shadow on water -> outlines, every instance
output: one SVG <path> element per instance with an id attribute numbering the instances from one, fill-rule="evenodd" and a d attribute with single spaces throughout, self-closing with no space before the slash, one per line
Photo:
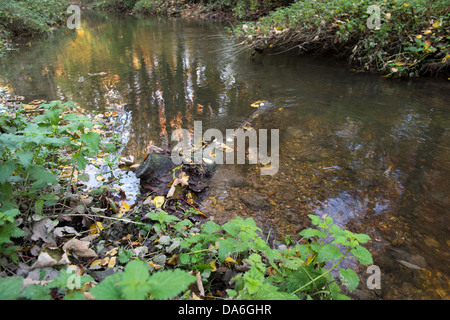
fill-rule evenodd
<path id="1" fill-rule="evenodd" d="M 27 99 L 72 100 L 83 108 L 100 113 L 113 109 L 120 114 L 115 130 L 124 144 L 122 155 L 132 155 L 140 162 L 152 145 L 172 147 L 171 134 L 177 128 L 193 129 L 193 121 L 202 120 L 203 129 L 212 128 L 222 130 L 235 128 L 254 111 L 249 105 L 256 100 L 265 99 L 275 103 L 279 108 L 255 122 L 255 128 L 280 129 L 280 167 L 275 175 L 261 176 L 259 165 L 223 165 L 212 180 L 208 196 L 201 204 L 202 210 L 219 222 L 238 216 L 252 216 L 265 231 L 280 239 L 287 235 L 295 238 L 298 232 L 309 225 L 308 213 L 332 217 L 336 223 L 353 231 L 370 234 L 373 241 L 367 245 L 382 273 L 382 290 L 369 290 L 362 281 L 356 297 L 394 299 L 434 299 L 449 298 L 449 223 L 450 191 L 449 83 L 432 79 L 396 81 L 377 76 L 350 72 L 333 60 L 299 57 L 291 53 L 280 55 L 267 54 L 251 60 L 223 30 L 223 26 L 216 23 L 124 16 L 85 11 L 82 16 L 82 30 L 60 29 L 48 40 L 34 40 L 33 46 L 23 45 L 1 63 L 0 84 L 6 85 Z M 357 269 L 363 279 L 367 279 L 366 269 Z M 357 268 L 351 260 L 348 265 Z"/>

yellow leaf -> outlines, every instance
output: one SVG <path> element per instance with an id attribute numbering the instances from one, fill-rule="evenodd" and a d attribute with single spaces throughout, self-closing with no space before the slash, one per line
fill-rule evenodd
<path id="1" fill-rule="evenodd" d="M 437 20 L 431 25 L 435 28 L 437 28 L 441 26 L 442 25 L 442 21 L 441 20 Z"/>
<path id="2" fill-rule="evenodd" d="M 192 294 L 192 298 L 195 300 L 203 300 L 201 298 L 197 296 L 193 291 Z"/>
<path id="3" fill-rule="evenodd" d="M 106 257 L 102 259 L 100 263 L 100 266 L 104 266 L 108 264 L 110 259 L 110 257 Z"/>
<path id="4" fill-rule="evenodd" d="M 107 267 L 108 268 L 113 268 L 115 266 L 116 262 L 116 257 L 111 257 L 109 260 Z"/>
<path id="5" fill-rule="evenodd" d="M 410 6 L 409 5 L 408 3 L 405 3 L 401 6 L 406 7 Z"/>
<path id="6" fill-rule="evenodd" d="M 173 255 L 169 261 L 165 262 L 168 264 L 174 266 L 179 262 L 180 258 L 179 259 L 179 254 L 177 253 Z"/>
<path id="7" fill-rule="evenodd" d="M 444 63 L 448 60 L 450 59 L 450 55 L 448 54 L 443 58 L 442 62 Z"/>
<path id="8" fill-rule="evenodd" d="M 421 39 L 422 37 L 422 35 L 417 35 L 416 37 L 417 39 Z"/>
<path id="9" fill-rule="evenodd" d="M 188 192 L 186 195 L 186 201 L 190 204 L 192 205 L 194 202 L 194 200 L 193 200 L 191 192 Z"/>
<path id="10" fill-rule="evenodd" d="M 102 222 L 97 222 L 93 223 L 90 227 L 90 233 L 93 234 L 100 233 L 104 228 L 102 224 L 100 223 Z"/>
<path id="11" fill-rule="evenodd" d="M 121 218 L 122 218 L 123 214 L 130 210 L 130 206 L 127 202 L 123 202 L 122 201 L 121 206 L 119 210 L 118 216 L 116 217 Z"/>
<path id="12" fill-rule="evenodd" d="M 113 256 L 115 256 L 116 255 L 118 251 L 118 247 L 116 248 L 114 248 L 110 250 L 106 253 L 106 255 Z"/>
<path id="13" fill-rule="evenodd" d="M 155 208 L 159 208 L 164 204 L 165 200 L 165 197 L 161 196 L 158 196 L 153 199 L 153 204 L 157 207 Z"/>
<path id="14" fill-rule="evenodd" d="M 106 178 L 103 176 L 97 176 L 96 179 L 98 181 L 104 181 Z"/>
<path id="15" fill-rule="evenodd" d="M 228 256 L 225 260 L 225 263 L 229 264 L 232 263 L 236 264 L 237 263 L 233 258 L 229 257 Z"/>
<path id="16" fill-rule="evenodd" d="M 153 261 L 149 261 L 148 264 L 153 268 L 156 270 L 160 269 L 161 267 L 162 269 L 162 266 L 152 262 Z"/>
<path id="17" fill-rule="evenodd" d="M 101 259 L 97 259 L 95 260 L 91 263 L 90 268 L 92 268 L 100 265 L 101 261 L 102 261 Z"/>
<path id="18" fill-rule="evenodd" d="M 251 104 L 251 108 L 252 107 L 258 108 L 262 103 L 267 102 L 269 101 L 266 100 L 259 100 Z"/>
<path id="19" fill-rule="evenodd" d="M 209 264 L 212 268 L 212 270 L 210 271 L 214 272 L 218 269 L 217 268 L 215 264 L 215 261 L 211 261 Z"/>

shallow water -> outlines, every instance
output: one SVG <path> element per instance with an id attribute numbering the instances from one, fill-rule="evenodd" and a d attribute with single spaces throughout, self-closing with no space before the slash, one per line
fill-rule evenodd
<path id="1" fill-rule="evenodd" d="M 270 53 L 250 59 L 218 23 L 125 16 L 86 11 L 82 16 L 82 30 L 58 29 L 52 38 L 45 40 L 33 39 L 31 47 L 25 43 L 3 61 L 0 70 L 0 84 L 9 87 L 28 101 L 35 99 L 72 100 L 83 108 L 101 113 L 112 110 L 119 112 L 115 129 L 124 144 L 122 155 L 133 155 L 139 162 L 147 154 L 149 144 L 172 147 L 171 134 L 177 128 L 192 129 L 194 120 L 202 120 L 203 129 L 216 128 L 224 132 L 228 128 L 235 128 L 255 110 L 249 105 L 257 100 L 269 100 L 279 107 L 257 123 L 257 128 L 280 129 L 280 166 L 276 175 L 263 176 L 256 165 L 224 165 L 218 171 L 212 182 L 209 194 L 200 207 L 217 221 L 224 221 L 237 215 L 254 217 L 264 231 L 282 239 L 286 235 L 294 236 L 309 223 L 308 213 L 333 217 L 334 221 L 352 231 L 369 234 L 373 241 L 367 245 L 382 273 L 381 290 L 368 290 L 364 282 L 368 275 L 363 268 L 357 270 L 363 279 L 356 296 L 364 298 L 403 299 L 440 299 L 449 297 L 449 218 L 450 106 L 449 81 L 428 79 L 412 80 L 393 80 L 374 75 L 350 72 L 338 61 L 328 58 L 299 57 L 292 53 L 280 55 Z M 264 207 L 248 200 L 264 198 Z M 425 260 L 426 265 L 419 271 L 416 266 Z"/>

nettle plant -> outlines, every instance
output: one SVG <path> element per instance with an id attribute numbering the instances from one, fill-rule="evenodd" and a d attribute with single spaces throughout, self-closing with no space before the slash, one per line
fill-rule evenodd
<path id="1" fill-rule="evenodd" d="M 369 241 L 370 237 L 364 234 L 355 234 L 334 224 L 330 216 L 323 220 L 316 216 L 309 215 L 315 228 L 306 229 L 299 233 L 304 238 L 308 239 L 307 243 L 288 246 L 281 246 L 277 249 L 273 249 L 257 234 L 262 231 L 257 227 L 253 219 L 236 218 L 220 226 L 211 221 L 205 223 L 202 227 L 200 232 L 185 239 L 181 244 L 180 263 L 190 268 L 208 272 L 216 262 L 233 264 L 242 270 L 248 270 L 239 273 L 231 282 L 235 289 L 226 289 L 230 298 L 241 299 L 348 299 L 348 297 L 340 293 L 341 289 L 337 281 L 332 275 L 332 271 L 338 269 L 340 283 L 350 290 L 356 289 L 360 280 L 356 272 L 349 268 L 339 268 L 340 263 L 346 258 L 353 256 L 363 265 L 372 264 L 372 255 L 361 244 Z"/>
<path id="2" fill-rule="evenodd" d="M 110 143 L 101 143 L 100 134 L 93 129 L 94 125 L 101 125 L 86 116 L 64 112 L 69 108 L 76 109 L 72 102 L 62 103 L 58 100 L 48 103 L 41 104 L 33 112 L 40 110 L 44 113 L 29 120 L 25 116 L 26 109 L 22 108 L 11 114 L 6 112 L 0 114 L 0 252 L 9 255 L 14 261 L 15 255 L 11 250 L 5 251 L 6 244 L 10 242 L 11 238 L 23 236 L 15 227 L 15 217 L 21 212 L 25 217 L 31 214 L 42 214 L 44 207 L 55 206 L 63 196 L 64 182 L 59 178 L 64 167 L 71 168 L 70 182 L 73 178 L 76 169 L 84 170 L 88 162 L 88 157 L 96 156 L 102 145 L 110 151 L 114 150 L 114 145 Z"/>

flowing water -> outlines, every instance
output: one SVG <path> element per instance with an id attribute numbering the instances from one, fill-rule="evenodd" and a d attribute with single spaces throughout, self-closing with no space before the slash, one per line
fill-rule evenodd
<path id="1" fill-rule="evenodd" d="M 82 15 L 82 29 L 76 30 L 60 29 L 49 40 L 36 39 L 20 45 L 18 50 L 2 61 L 0 72 L 0 85 L 6 86 L 29 101 L 36 99 L 55 100 L 72 100 L 82 108 L 101 113 L 114 110 L 119 113 L 115 129 L 124 144 L 122 155 L 133 155 L 139 162 L 149 152 L 149 145 L 172 147 L 171 134 L 178 127 L 192 130 L 194 121 L 201 120 L 203 128 L 234 129 L 255 110 L 249 105 L 264 98 L 278 107 L 258 122 L 258 128 L 280 129 L 280 165 L 276 175 L 261 175 L 259 165 L 223 165 L 212 180 L 208 196 L 199 205 L 212 219 L 221 222 L 236 216 L 253 217 L 265 232 L 282 239 L 287 235 L 292 237 L 309 224 L 308 214 L 332 217 L 336 223 L 354 232 L 370 234 L 372 241 L 366 246 L 374 254 L 374 263 L 381 269 L 381 290 L 368 290 L 365 281 L 369 275 L 364 268 L 355 269 L 363 280 L 355 297 L 394 299 L 449 299 L 449 270 L 450 225 L 448 215 L 450 204 L 450 87 L 447 79 L 393 80 L 374 75 L 350 72 L 339 62 L 330 58 L 299 57 L 292 53 L 263 55 L 252 58 L 227 34 L 219 23 L 125 16 L 86 11 Z"/>

